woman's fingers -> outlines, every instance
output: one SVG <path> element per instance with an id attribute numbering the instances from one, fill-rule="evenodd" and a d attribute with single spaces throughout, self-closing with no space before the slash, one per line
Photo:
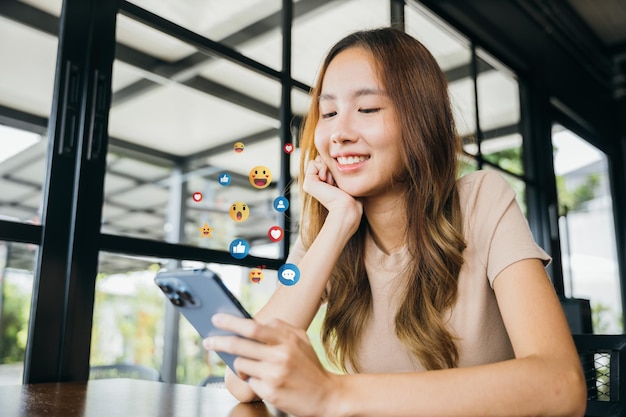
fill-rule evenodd
<path id="1" fill-rule="evenodd" d="M 286 362 L 293 353 L 288 353 L 288 351 L 308 342 L 305 332 L 277 319 L 272 320 L 268 323 L 262 324 L 250 319 L 244 319 L 226 314 L 216 314 L 212 319 L 215 325 L 221 329 L 234 332 L 241 336 L 213 336 L 205 339 L 202 344 L 206 349 L 221 352 L 226 352 L 238 356 L 234 365 L 239 378 L 244 380 L 273 377 L 278 380 L 283 376 L 274 374 L 285 367 L 275 365 Z"/>
<path id="2" fill-rule="evenodd" d="M 282 321 L 275 319 L 266 324 L 259 323 L 251 319 L 241 318 L 227 314 L 217 314 L 212 317 L 213 323 L 220 329 L 232 332 L 240 336 L 214 336 L 207 338 L 203 341 L 203 346 L 208 350 L 212 350 L 230 353 L 236 355 L 258 360 L 266 357 L 271 354 L 270 346 L 279 344 L 287 340 L 295 335 L 300 339 L 306 338 L 305 332 L 299 330 Z"/>
<path id="3" fill-rule="evenodd" d="M 292 327 L 286 323 L 276 319 L 264 324 L 258 322 L 252 319 L 242 318 L 227 314 L 215 314 L 212 318 L 213 324 L 220 329 L 233 332 L 246 338 L 269 344 L 275 344 L 280 342 L 280 336 L 284 333 L 279 330 L 283 327 L 288 328 Z"/>

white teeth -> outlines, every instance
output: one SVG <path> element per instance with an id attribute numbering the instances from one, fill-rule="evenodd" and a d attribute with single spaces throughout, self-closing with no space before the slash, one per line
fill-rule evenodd
<path id="1" fill-rule="evenodd" d="M 350 165 L 358 163 L 366 160 L 370 158 L 363 156 L 350 156 L 346 157 L 340 156 L 336 158 L 338 162 L 342 165 Z"/>

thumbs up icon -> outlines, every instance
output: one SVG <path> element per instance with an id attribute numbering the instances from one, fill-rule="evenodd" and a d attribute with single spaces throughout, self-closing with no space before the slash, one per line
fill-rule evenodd
<path id="1" fill-rule="evenodd" d="M 219 184 L 223 186 L 228 186 L 231 182 L 231 177 L 227 172 L 223 172 L 219 175 L 218 180 Z"/>
<path id="2" fill-rule="evenodd" d="M 247 241 L 240 239 L 234 239 L 230 244 L 230 254 L 236 259 L 242 259 L 248 255 L 250 247 Z"/>

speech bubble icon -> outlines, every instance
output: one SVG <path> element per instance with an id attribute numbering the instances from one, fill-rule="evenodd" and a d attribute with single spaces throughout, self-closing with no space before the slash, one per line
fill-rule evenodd
<path id="1" fill-rule="evenodd" d="M 300 277 L 300 272 L 298 267 L 294 264 L 286 263 L 279 268 L 278 273 L 278 278 L 280 282 L 284 285 L 291 286 L 295 284 L 299 281 Z"/>

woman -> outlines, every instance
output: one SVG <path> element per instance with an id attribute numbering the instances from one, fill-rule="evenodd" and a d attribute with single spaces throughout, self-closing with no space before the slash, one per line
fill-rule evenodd
<path id="1" fill-rule="evenodd" d="M 417 40 L 395 29 L 385 28 L 351 34 L 332 47 L 321 68 L 301 140 L 302 154 L 301 182 L 304 198 L 301 233 L 288 261 L 298 265 L 302 274 L 296 286 L 280 286 L 253 321 L 218 314 L 213 319 L 216 325 L 249 338 L 217 337 L 204 340 L 206 348 L 240 355 L 235 364 L 238 377 L 228 370 L 226 377 L 227 387 L 241 401 L 263 399 L 292 414 L 307 416 L 369 415 L 373 416 L 444 415 L 473 416 L 582 415 L 585 408 L 585 386 L 577 353 L 556 295 L 543 267 L 550 258 L 535 244 L 510 186 L 495 172 L 476 172 L 457 180 L 457 163 L 461 145 L 455 130 L 444 76 L 429 52 Z M 346 372 L 334 375 L 321 366 L 304 332 L 324 300 L 328 306 L 321 337 L 330 360 Z"/>

